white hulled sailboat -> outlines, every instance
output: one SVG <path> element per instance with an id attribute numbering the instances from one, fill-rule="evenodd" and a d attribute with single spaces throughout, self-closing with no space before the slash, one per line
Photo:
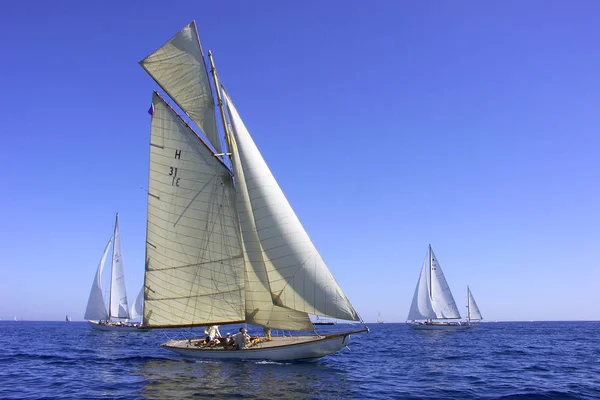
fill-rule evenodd
<path id="1" fill-rule="evenodd" d="M 448 284 L 437 259 L 430 245 L 417 283 L 408 317 L 408 323 L 412 328 L 425 330 L 436 329 L 464 329 L 470 326 L 459 321 L 461 317 Z"/>
<path id="2" fill-rule="evenodd" d="M 144 330 L 137 324 L 119 321 L 114 320 L 128 320 L 131 318 L 127 300 L 123 265 L 118 224 L 118 213 L 115 222 L 114 234 L 109 240 L 100 260 L 92 286 L 84 318 L 95 329 L 109 331 L 139 331 Z M 105 303 L 102 286 L 102 274 L 111 243 L 113 244 L 108 310 Z"/>
<path id="3" fill-rule="evenodd" d="M 284 195 L 255 144 L 232 101 L 218 80 L 211 52 L 209 56 L 214 87 L 210 83 L 195 23 L 192 22 L 140 63 L 164 91 L 202 131 L 208 140 L 208 145 L 158 93 L 154 92 L 150 111 L 151 120 L 146 259 L 143 324 L 151 328 L 171 328 L 243 323 L 271 329 L 315 332 L 309 315 L 354 321 L 361 320 L 311 241 Z M 366 331 L 366 327 L 358 331 L 322 336 L 317 334 L 253 339 L 252 344 L 237 352 L 222 346 L 210 347 L 201 345 L 202 339 L 171 340 L 161 346 L 186 356 L 222 359 L 260 359 L 281 360 L 316 359 L 337 351 L 347 345 L 351 333 Z M 223 147 L 216 123 L 213 89 L 217 99 L 225 140 Z"/>

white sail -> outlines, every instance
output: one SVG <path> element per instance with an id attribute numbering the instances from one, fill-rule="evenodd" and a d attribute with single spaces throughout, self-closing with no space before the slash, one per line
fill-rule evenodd
<path id="1" fill-rule="evenodd" d="M 431 283 L 430 281 L 431 291 L 430 297 L 431 296 L 433 308 L 436 314 L 438 319 L 457 319 L 461 318 L 460 314 L 450 289 L 436 256 L 430 246 L 429 249 L 430 253 Z"/>
<path id="2" fill-rule="evenodd" d="M 433 309 L 427 284 L 427 277 L 429 269 L 429 255 L 428 255 L 423 265 L 417 284 L 407 319 L 410 320 L 435 319 L 437 316 Z"/>
<path id="3" fill-rule="evenodd" d="M 139 292 L 132 305 L 130 312 L 130 319 L 137 319 L 142 317 L 143 313 L 144 288 L 143 285 Z"/>
<path id="4" fill-rule="evenodd" d="M 311 241 L 284 195 L 257 148 L 233 104 L 229 98 L 225 96 L 233 128 L 232 133 L 237 144 L 237 151 L 244 175 L 256 230 L 265 256 L 269 287 L 276 305 L 307 313 L 347 320 L 360 320 L 357 314 Z"/>
<path id="5" fill-rule="evenodd" d="M 299 330 L 312 330 L 313 326 L 309 316 L 305 313 L 278 306 L 273 304 L 265 262 L 266 256 L 263 251 L 256 229 L 243 170 L 237 152 L 237 144 L 233 135 L 231 141 L 233 151 L 232 162 L 236 179 L 236 186 L 237 204 L 244 249 L 246 267 L 245 276 L 246 323 L 278 329 Z"/>
<path id="6" fill-rule="evenodd" d="M 470 320 L 482 320 L 483 318 L 475 300 L 469 287 L 467 285 L 468 299 L 468 317 L 466 317 Z"/>
<path id="7" fill-rule="evenodd" d="M 225 166 L 158 94 L 153 95 L 154 113 L 152 117 L 148 200 L 144 316 L 144 326 L 187 326 L 214 323 L 243 322 L 245 313 L 244 296 L 244 262 L 235 202 L 235 194 L 232 177 Z"/>
<path id="8" fill-rule="evenodd" d="M 118 224 L 118 213 L 116 219 L 114 233 L 113 251 L 110 294 L 110 316 L 118 318 L 129 318 L 129 309 L 127 299 L 125 281 L 122 255 L 120 241 L 120 236 Z"/>
<path id="9" fill-rule="evenodd" d="M 208 77 L 201 45 L 199 41 L 195 22 L 191 22 L 162 46 L 139 63 L 148 73 L 192 120 L 198 125 L 215 149 L 220 153 L 221 149 L 216 122 L 214 108 L 214 102 L 211 88 Z"/>
<path id="10" fill-rule="evenodd" d="M 113 238 L 111 236 L 102 255 L 91 289 L 84 318 L 88 320 L 106 320 L 109 318 L 102 292 L 102 273 L 111 243 Z"/>

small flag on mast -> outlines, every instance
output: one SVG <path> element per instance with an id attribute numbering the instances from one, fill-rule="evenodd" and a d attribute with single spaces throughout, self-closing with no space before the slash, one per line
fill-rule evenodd
<path id="1" fill-rule="evenodd" d="M 154 114 L 154 106 L 152 103 L 148 111 L 149 114 L 152 115 Z"/>

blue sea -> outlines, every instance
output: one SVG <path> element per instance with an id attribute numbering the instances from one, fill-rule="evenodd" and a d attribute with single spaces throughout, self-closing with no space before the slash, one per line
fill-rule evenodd
<path id="1" fill-rule="evenodd" d="M 185 398 L 312 399 L 600 399 L 600 322 L 511 322 L 483 323 L 471 330 L 458 332 L 414 331 L 404 324 L 372 324 L 370 333 L 354 335 L 348 348 L 315 363 L 252 361 L 190 361 L 159 347 L 167 338 L 183 338 L 189 331 L 158 331 L 127 333 L 93 331 L 85 322 L 52 322 L 0 321 L 0 399 L 52 399 L 181 399 Z M 351 328 L 345 324 L 331 327 L 320 327 L 320 332 L 333 332 Z"/>

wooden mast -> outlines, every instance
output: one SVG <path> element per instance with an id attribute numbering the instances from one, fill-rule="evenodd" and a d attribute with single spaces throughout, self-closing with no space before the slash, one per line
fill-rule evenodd
<path id="1" fill-rule="evenodd" d="M 212 53 L 209 49 L 208 54 L 210 61 L 211 71 L 215 85 L 215 89 L 217 96 L 220 113 L 222 120 L 226 141 L 229 152 L 232 151 L 230 139 L 227 122 L 224 109 L 222 98 L 220 91 L 220 87 L 216 70 L 212 54 Z"/>

